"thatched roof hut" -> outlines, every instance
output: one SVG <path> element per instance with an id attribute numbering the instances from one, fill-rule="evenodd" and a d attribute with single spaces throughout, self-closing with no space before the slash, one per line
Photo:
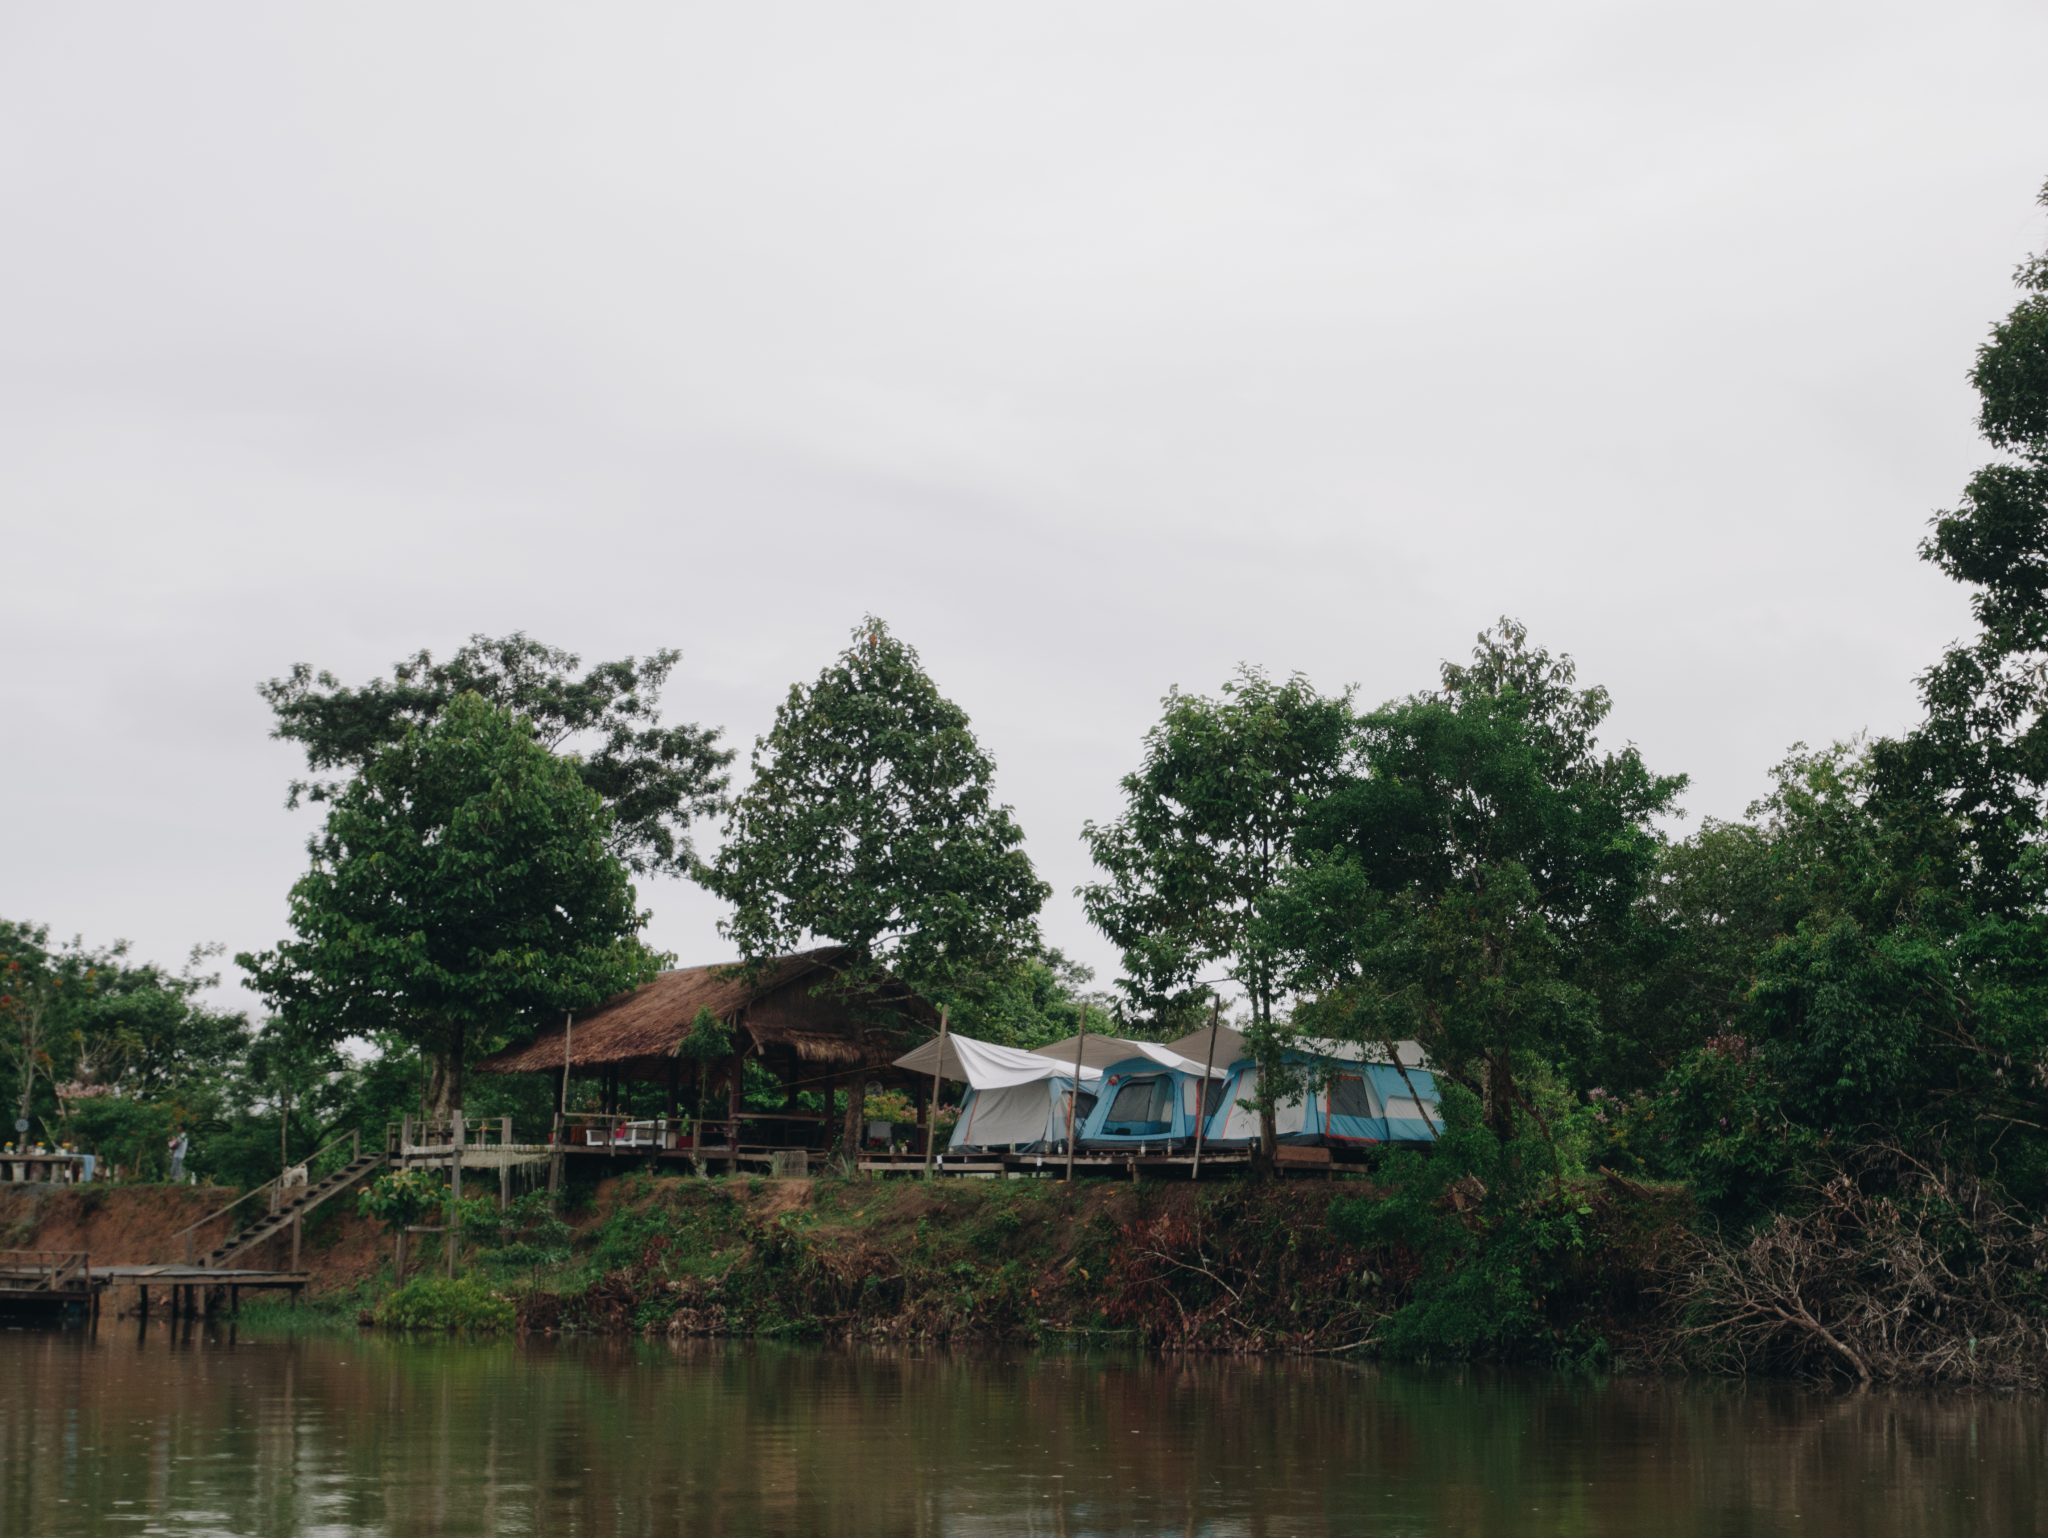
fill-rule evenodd
<path id="1" fill-rule="evenodd" d="M 669 970 L 639 989 L 612 1000 L 585 1018 L 545 1030 L 528 1042 L 502 1050 L 476 1064 L 479 1072 L 503 1074 L 537 1072 L 589 1074 L 676 1082 L 679 1053 L 700 1014 L 707 1011 L 730 1029 L 739 1057 L 757 1057 L 787 1082 L 817 1083 L 857 1073 L 872 1080 L 899 1077 L 892 1060 L 938 1025 L 937 1010 L 891 977 L 850 989 L 833 986 L 850 958 L 845 948 L 830 947 L 764 961 L 749 970 L 734 962 Z"/>

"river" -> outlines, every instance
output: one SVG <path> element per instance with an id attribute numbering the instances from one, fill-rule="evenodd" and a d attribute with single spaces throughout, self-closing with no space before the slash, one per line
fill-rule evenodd
<path id="1" fill-rule="evenodd" d="M 1203 1535 L 1770 1535 L 1852 1538 L 2048 1532 L 2048 1407 L 2034 1400 L 1870 1394 L 1834 1397 L 1786 1387 L 1381 1369 L 1322 1362 L 873 1353 L 773 1347 L 615 1343 L 466 1344 L 336 1336 L 172 1338 L 123 1326 L 98 1333 L 0 1333 L 0 1535 L 22 1538 L 147 1534 L 377 1535 L 381 1538 L 638 1538 L 642 1535 Z"/>

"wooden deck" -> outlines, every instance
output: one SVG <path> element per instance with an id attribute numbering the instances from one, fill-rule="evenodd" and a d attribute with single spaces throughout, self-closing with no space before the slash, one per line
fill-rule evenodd
<path id="1" fill-rule="evenodd" d="M 232 1312 L 243 1289 L 300 1292 L 311 1280 L 307 1272 L 201 1266 L 192 1264 L 145 1264 L 93 1265 L 83 1252 L 0 1251 L 0 1306 L 15 1312 L 97 1315 L 102 1295 L 112 1287 L 136 1287 L 146 1317 L 151 1287 L 164 1289 L 170 1298 L 172 1314 L 212 1313 L 223 1301 Z"/>
<path id="2" fill-rule="evenodd" d="M 1063 1177 L 1069 1165 L 1065 1153 L 975 1153 L 939 1155 L 933 1162 L 933 1174 L 943 1176 Z M 1198 1178 L 1192 1153 L 1117 1153 L 1084 1151 L 1076 1154 L 1071 1165 L 1076 1176 L 1140 1179 L 1149 1176 Z M 923 1154 L 864 1154 L 858 1168 L 867 1174 L 921 1176 L 926 1168 Z M 1199 1164 L 1202 1174 L 1243 1171 L 1252 1161 L 1248 1152 L 1234 1150 L 1203 1153 Z"/>

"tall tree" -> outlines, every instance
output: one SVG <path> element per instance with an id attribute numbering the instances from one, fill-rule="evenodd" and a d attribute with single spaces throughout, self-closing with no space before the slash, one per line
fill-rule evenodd
<path id="1" fill-rule="evenodd" d="M 912 649 L 872 615 L 855 628 L 850 646 L 809 685 L 794 685 L 753 753 L 753 780 L 734 803 L 723 848 L 704 873 L 705 884 L 735 907 L 723 929 L 751 962 L 821 940 L 837 942 L 852 953 L 838 986 L 853 994 L 885 970 L 940 1000 L 972 985 L 977 975 L 1031 951 L 1037 942 L 1036 917 L 1049 889 L 1036 877 L 1011 810 L 993 798 L 994 764 L 975 738 L 967 714 L 941 694 Z"/>
<path id="2" fill-rule="evenodd" d="M 1604 997 L 1633 968 L 1639 903 L 1662 847 L 1654 821 L 1670 809 L 1685 780 L 1651 773 L 1633 747 L 1602 752 L 1596 735 L 1611 706 L 1605 690 L 1578 688 L 1573 662 L 1530 645 L 1523 626 L 1505 621 L 1480 638 L 1470 666 L 1445 665 L 1439 690 L 1388 705 L 1361 720 L 1360 772 L 1317 808 L 1300 841 L 1307 859 L 1274 912 L 1299 954 L 1298 982 L 1321 995 L 1303 1013 L 1319 1030 L 1378 1043 L 1409 1036 L 1423 1041 L 1438 1068 L 1479 1091 L 1496 1134 L 1509 1138 L 1527 1074 L 1547 1067 L 1582 1068 L 1597 1059 L 1611 1014 Z"/>
<path id="3" fill-rule="evenodd" d="M 2039 847 L 2048 828 L 2048 251 L 2023 263 L 2015 275 L 2023 297 L 1980 348 L 1970 377 L 1979 395 L 1979 430 L 2000 457 L 1971 476 L 1958 507 L 1937 517 L 1920 553 L 1949 576 L 1973 588 L 1972 607 L 1980 628 L 1974 639 L 1951 647 L 1920 680 L 1928 715 L 1922 726 L 1903 740 L 1873 746 L 1877 796 L 1891 821 L 1918 816 L 1924 856 L 1942 859 L 1956 884 L 1986 911 L 2016 917 L 2039 907 L 2045 886 Z"/>
<path id="4" fill-rule="evenodd" d="M 304 747 L 311 776 L 292 782 L 289 801 L 330 799 L 377 755 L 400 742 L 409 728 L 430 723 L 459 695 L 472 692 L 529 720 L 542 747 L 565 757 L 612 811 L 609 845 L 636 874 L 689 874 L 693 864 L 692 823 L 723 810 L 733 752 L 721 746 L 718 729 L 660 722 L 660 694 L 681 654 L 674 650 L 598 664 L 582 672 L 579 657 L 518 633 L 498 638 L 477 635 L 444 662 L 423 651 L 394 665 L 391 676 L 351 688 L 303 663 L 259 688 L 274 714 L 273 736 Z"/>
<path id="5" fill-rule="evenodd" d="M 53 944 L 47 925 L 0 920 L 0 1059 L 14 1068 L 14 1109 L 7 1118 L 48 1119 L 65 1113 L 57 1088 L 79 1083 L 103 1094 L 149 1098 L 186 1106 L 219 1099 L 249 1038 L 245 1016 L 210 1005 L 204 996 L 220 979 L 203 968 L 221 947 L 199 946 L 179 972 L 132 959 L 127 941 L 92 947 L 81 938 Z"/>
<path id="6" fill-rule="evenodd" d="M 597 1002 L 651 978 L 658 964 L 636 936 L 643 923 L 626 870 L 606 846 L 612 823 L 602 801 L 571 764 L 550 754 L 524 717 L 465 692 L 368 761 L 357 776 L 333 793 L 326 826 L 311 843 L 312 869 L 291 889 L 291 938 L 268 952 L 236 958 L 281 1018 L 271 1029 L 301 1032 L 313 1043 L 369 1034 L 416 1047 L 434 1064 L 430 1099 L 441 1114 L 461 1107 L 464 1066 L 524 1027 Z"/>
<path id="7" fill-rule="evenodd" d="M 1122 780 L 1125 811 L 1110 824 L 1087 823 L 1083 836 L 1105 879 L 1080 889 L 1087 915 L 1123 952 L 1126 994 L 1137 1009 L 1180 1017 L 1204 990 L 1202 972 L 1219 967 L 1244 991 L 1252 1012 L 1247 1034 L 1261 1067 L 1262 1145 L 1269 1155 L 1275 1140 L 1272 1109 L 1284 1043 L 1275 1010 L 1282 993 L 1284 950 L 1264 912 L 1294 864 L 1294 844 L 1307 810 L 1340 784 L 1354 726 L 1350 692 L 1324 697 L 1298 674 L 1280 681 L 1246 665 L 1213 698 L 1173 691 L 1165 699 L 1162 719 L 1146 734 L 1142 765 Z"/>

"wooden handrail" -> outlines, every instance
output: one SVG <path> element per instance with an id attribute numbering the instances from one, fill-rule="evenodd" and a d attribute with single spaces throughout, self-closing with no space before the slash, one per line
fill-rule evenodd
<path id="1" fill-rule="evenodd" d="M 40 1290 L 58 1291 L 73 1275 L 89 1275 L 89 1256 L 87 1252 L 32 1250 L 0 1250 L 0 1272 L 31 1272 L 32 1286 Z"/>
<path id="2" fill-rule="evenodd" d="M 268 1193 L 274 1197 L 282 1188 L 283 1172 L 278 1176 L 244 1193 L 233 1201 L 173 1233 L 170 1237 L 173 1242 L 183 1239 L 186 1263 L 194 1263 L 196 1246 L 191 1236 L 197 1230 L 223 1217 L 254 1197 Z M 351 1163 L 360 1157 L 360 1132 L 358 1128 L 336 1138 L 301 1161 L 301 1166 L 309 1166 L 344 1143 L 352 1144 Z"/>

